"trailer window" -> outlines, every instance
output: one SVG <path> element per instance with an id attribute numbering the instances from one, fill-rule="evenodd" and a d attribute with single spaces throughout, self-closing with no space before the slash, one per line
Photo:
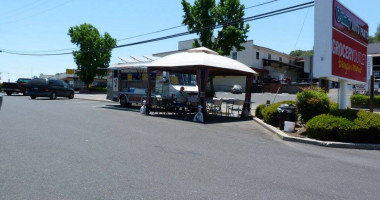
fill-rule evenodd
<path id="1" fill-rule="evenodd" d="M 174 73 L 170 73 L 170 80 L 172 85 L 182 85 L 195 86 L 196 84 L 196 76 L 191 74 Z"/>
<path id="2" fill-rule="evenodd" d="M 135 72 L 136 73 L 132 73 L 132 80 L 142 80 L 142 78 L 141 73 Z"/>

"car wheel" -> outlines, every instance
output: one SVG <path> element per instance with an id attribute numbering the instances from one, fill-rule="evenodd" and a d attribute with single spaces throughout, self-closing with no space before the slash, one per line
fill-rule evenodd
<path id="1" fill-rule="evenodd" d="M 74 97 L 74 92 L 71 92 L 69 96 L 68 97 L 69 99 L 73 99 Z"/>
<path id="2" fill-rule="evenodd" d="M 5 93 L 9 96 L 13 95 L 12 94 L 12 92 L 9 92 L 9 91 Z"/>
<path id="3" fill-rule="evenodd" d="M 50 96 L 51 101 L 52 100 L 55 100 L 56 98 L 56 93 L 54 92 L 52 92 Z"/>
<path id="4" fill-rule="evenodd" d="M 31 99 L 36 99 L 36 96 L 30 96 Z"/>
<path id="5" fill-rule="evenodd" d="M 126 107 L 127 105 L 127 101 L 125 96 L 121 96 L 120 99 L 120 104 L 122 107 Z"/>

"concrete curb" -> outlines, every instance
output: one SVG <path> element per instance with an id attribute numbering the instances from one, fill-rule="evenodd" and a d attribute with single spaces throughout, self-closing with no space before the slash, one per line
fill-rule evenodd
<path id="1" fill-rule="evenodd" d="M 306 138 L 302 138 L 290 136 L 285 133 L 277 128 L 267 124 L 258 118 L 254 116 L 253 120 L 268 130 L 279 136 L 282 140 L 286 141 L 303 143 L 308 144 L 326 147 L 339 148 L 361 149 L 370 150 L 380 150 L 380 145 L 376 144 L 355 143 L 351 143 L 333 142 L 329 142 L 312 139 Z"/>
<path id="2" fill-rule="evenodd" d="M 113 101 L 107 100 L 94 99 L 88 98 L 78 97 L 74 97 L 74 99 L 86 100 L 93 101 L 107 102 L 111 102 Z"/>

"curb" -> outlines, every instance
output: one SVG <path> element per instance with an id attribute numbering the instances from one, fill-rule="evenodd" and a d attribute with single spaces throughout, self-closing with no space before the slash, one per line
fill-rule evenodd
<path id="1" fill-rule="evenodd" d="M 109 100 L 104 100 L 92 99 L 88 98 L 74 97 L 74 99 L 86 100 L 93 101 L 108 102 L 113 102 Z"/>
<path id="2" fill-rule="evenodd" d="M 375 150 L 380 150 L 380 144 L 373 144 L 357 143 L 353 143 L 333 142 L 329 142 L 312 139 L 306 138 L 302 138 L 290 136 L 285 133 L 277 128 L 273 126 L 267 124 L 260 119 L 254 116 L 253 120 L 268 130 L 272 132 L 278 136 L 283 140 L 285 141 L 296 142 L 313 145 L 326 147 L 337 148 L 347 148 L 354 149 Z"/>

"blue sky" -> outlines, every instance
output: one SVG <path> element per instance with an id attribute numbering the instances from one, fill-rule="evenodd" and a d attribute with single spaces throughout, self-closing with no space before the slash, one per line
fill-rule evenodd
<path id="1" fill-rule="evenodd" d="M 87 0 L 14 0 L 12 1 L 2 1 L 0 9 L 0 49 L 12 50 L 19 52 L 34 52 L 75 48 L 67 34 L 69 27 L 85 23 L 89 23 L 95 26 L 101 33 L 108 32 L 113 37 L 118 39 L 118 45 L 126 44 L 187 31 L 186 27 L 182 27 L 156 34 L 125 40 L 120 39 L 126 38 L 181 25 L 183 12 L 180 0 Z M 314 7 L 306 9 L 255 21 L 249 22 L 251 28 L 248 36 L 248 40 L 254 40 L 255 44 L 286 53 L 296 49 L 309 50 L 313 48 L 313 33 Z M 1 82 L 14 81 L 20 77 L 38 76 L 42 74 L 53 74 L 65 72 L 67 68 L 76 68 L 72 55 L 56 56 L 24 56 L 7 54 L 3 52 L 0 56 L 0 62 Z M 178 41 L 196 38 L 195 34 L 156 42 L 122 48 L 113 50 L 110 64 L 120 62 L 117 57 L 150 55 L 156 53 L 177 50 L 178 46 Z M 377 0 L 340 0 L 343 4 L 369 24 L 370 30 L 370 36 L 374 34 L 380 21 L 380 15 L 378 11 L 380 4 Z M 297 4 L 309 2 L 309 0 L 279 0 L 269 4 L 245 10 L 245 17 L 248 17 Z M 240 0 L 247 7 L 270 1 L 271 0 Z M 192 4 L 193 0 L 189 0 Z"/>

